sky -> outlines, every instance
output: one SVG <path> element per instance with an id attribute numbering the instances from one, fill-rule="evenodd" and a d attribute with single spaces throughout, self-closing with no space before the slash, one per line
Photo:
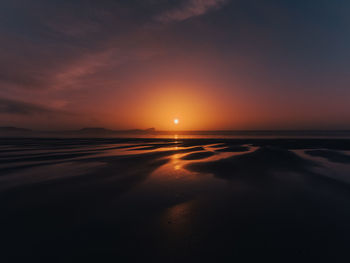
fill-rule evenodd
<path id="1" fill-rule="evenodd" d="M 350 129 L 350 2 L 346 0 L 133 0 L 2 0 L 0 4 L 0 126 L 12 126 L 43 130 L 63 130 L 87 127 L 103 127 L 113 129 L 144 129 L 153 127 L 159 130 L 223 130 L 270 129 Z M 179 124 L 174 127 L 173 118 L 179 118 Z"/>

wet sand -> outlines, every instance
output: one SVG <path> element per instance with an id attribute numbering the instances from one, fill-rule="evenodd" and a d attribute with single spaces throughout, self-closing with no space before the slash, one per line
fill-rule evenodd
<path id="1" fill-rule="evenodd" d="M 339 139 L 97 139 L 12 139 L 0 139 L 0 200 L 1 262 L 221 262 L 349 262 L 350 226 L 350 140 Z"/>

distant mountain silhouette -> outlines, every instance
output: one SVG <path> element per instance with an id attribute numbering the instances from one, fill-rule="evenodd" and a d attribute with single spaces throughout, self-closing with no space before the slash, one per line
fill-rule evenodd
<path id="1" fill-rule="evenodd" d="M 33 130 L 23 128 L 13 127 L 0 127 L 0 132 L 18 132 L 16 133 L 21 132 L 30 132 Z"/>
<path id="2" fill-rule="evenodd" d="M 33 131 L 29 129 L 14 127 L 0 127 L 0 136 L 3 137 L 30 137 L 33 135 Z"/>
<path id="3" fill-rule="evenodd" d="M 37 131 L 23 128 L 13 127 L 0 127 L 0 136 L 5 137 L 28 137 L 26 136 L 33 137 L 31 136 L 38 137 L 71 136 L 83 136 L 81 137 L 90 136 L 88 137 L 95 136 L 99 137 L 108 136 L 128 134 L 149 134 L 155 132 L 155 128 L 141 129 L 118 130 L 114 130 L 108 129 L 101 127 L 86 127 L 78 130 L 54 131 Z"/>
<path id="4" fill-rule="evenodd" d="M 106 128 L 94 127 L 90 127 L 86 128 L 83 128 L 75 132 L 90 133 L 90 132 L 94 133 L 99 133 L 114 132 L 113 130 L 105 129 Z"/>

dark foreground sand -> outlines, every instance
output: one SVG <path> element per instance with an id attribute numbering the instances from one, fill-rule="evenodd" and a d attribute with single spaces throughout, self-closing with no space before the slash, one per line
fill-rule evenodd
<path id="1" fill-rule="evenodd" d="M 350 140 L 310 139 L 185 140 L 127 139 L 0 139 L 0 262 L 337 262 L 350 262 Z"/>

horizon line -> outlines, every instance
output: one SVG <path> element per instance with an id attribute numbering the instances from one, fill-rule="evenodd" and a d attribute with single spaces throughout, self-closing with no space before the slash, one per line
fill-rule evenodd
<path id="1" fill-rule="evenodd" d="M 300 128 L 294 129 L 285 129 L 281 128 L 277 129 L 225 129 L 203 130 L 158 130 L 154 127 L 143 129 L 138 128 L 122 129 L 113 129 L 102 127 L 84 127 L 75 129 L 55 130 L 45 130 L 20 127 L 10 126 L 0 126 L 0 129 L 5 129 L 24 130 L 36 132 L 72 132 L 94 130 L 99 130 L 103 131 L 103 130 L 111 132 L 130 132 L 134 131 L 153 132 L 172 132 L 176 133 L 187 132 L 350 132 L 350 128 L 344 129 L 330 129 L 318 128 L 320 129 L 312 128 L 308 128 L 304 129 Z"/>

